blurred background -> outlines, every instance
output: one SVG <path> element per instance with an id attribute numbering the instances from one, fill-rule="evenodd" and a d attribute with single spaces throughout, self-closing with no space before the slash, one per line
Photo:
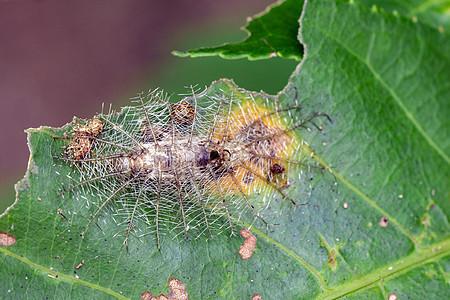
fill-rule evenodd
<path id="1" fill-rule="evenodd" d="M 0 213 L 14 201 L 15 194 L 13 185 L 25 175 L 29 154 L 24 129 L 43 125 L 59 127 L 71 121 L 73 117 L 90 118 L 101 109 L 102 103 L 112 103 L 115 108 L 128 104 L 130 99 L 138 92 L 160 87 L 172 94 L 184 93 L 188 85 L 209 86 L 212 81 L 222 78 L 232 78 L 241 88 L 275 94 L 285 86 L 289 76 L 297 65 L 296 61 L 277 58 L 262 61 L 234 60 L 225 60 L 218 57 L 200 58 L 178 58 L 171 55 L 171 50 L 183 50 L 243 40 L 248 34 L 238 28 L 245 25 L 247 17 L 263 11 L 274 0 L 229 0 L 225 1 L 199 0 L 194 1 L 182 0 L 132 0 L 78 0 L 65 1 L 56 0 L 52 1 L 0 1 Z"/>

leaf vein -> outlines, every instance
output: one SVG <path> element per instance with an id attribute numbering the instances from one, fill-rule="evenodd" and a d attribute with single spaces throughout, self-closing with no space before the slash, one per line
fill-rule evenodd
<path id="1" fill-rule="evenodd" d="M 430 146 L 450 165 L 450 158 L 435 142 L 428 134 L 423 128 L 420 124 L 415 118 L 412 112 L 408 110 L 404 102 L 395 91 L 381 76 L 375 69 L 370 62 L 365 59 L 358 54 L 340 40 L 332 36 L 330 33 L 319 27 L 315 24 L 310 24 L 320 31 L 323 35 L 339 44 L 340 46 L 364 64 L 373 75 L 378 82 L 385 88 L 413 125 L 418 131 Z"/>
<path id="2" fill-rule="evenodd" d="M 130 299 L 122 295 L 104 287 L 76 278 L 70 276 L 66 274 L 53 270 L 52 270 L 37 263 L 33 262 L 26 258 L 12 252 L 11 252 L 4 248 L 0 248 L 0 252 L 4 252 L 5 256 L 9 256 L 18 260 L 32 267 L 45 273 L 57 276 L 70 282 L 74 284 L 76 283 L 90 288 L 96 290 L 106 293 L 119 299 Z"/>
<path id="3" fill-rule="evenodd" d="M 307 262 L 291 249 L 282 244 L 271 237 L 265 234 L 253 226 L 252 231 L 258 235 L 263 238 L 268 242 L 279 248 L 282 251 L 293 258 L 302 265 L 309 270 L 311 274 L 315 277 L 320 286 L 321 286 L 322 290 L 326 290 L 327 286 L 324 280 L 317 270 L 314 268 Z M 241 220 L 236 220 L 246 227 L 250 227 L 251 225 Z"/>

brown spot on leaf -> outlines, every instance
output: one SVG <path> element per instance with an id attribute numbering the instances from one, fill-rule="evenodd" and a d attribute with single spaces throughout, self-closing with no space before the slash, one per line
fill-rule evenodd
<path id="1" fill-rule="evenodd" d="M 329 265 L 332 270 L 336 269 L 337 263 L 336 259 L 337 255 L 337 251 L 335 249 L 331 249 L 329 252 L 329 260 L 327 264 Z"/>
<path id="2" fill-rule="evenodd" d="M 83 260 L 74 268 L 78 269 L 82 267 L 84 263 L 84 260 Z"/>
<path id="3" fill-rule="evenodd" d="M 144 300 L 167 300 L 171 299 L 178 300 L 188 300 L 188 294 L 185 288 L 185 286 L 182 282 L 175 278 L 173 278 L 169 280 L 168 285 L 170 289 L 170 292 L 166 295 L 161 294 L 157 296 L 152 295 L 149 291 L 147 291 L 141 294 L 141 299 Z"/>
<path id="4" fill-rule="evenodd" d="M 249 231 L 245 228 L 243 228 L 240 232 L 241 236 L 246 239 L 241 247 L 240 247 L 238 252 L 244 260 L 250 258 L 252 255 L 255 248 L 256 242 L 257 240 L 255 236 Z"/>
<path id="5" fill-rule="evenodd" d="M 141 294 L 141 299 L 144 300 L 155 299 L 155 296 L 154 296 L 148 291 L 145 292 Z"/>
<path id="6" fill-rule="evenodd" d="M 430 218 L 428 214 L 426 214 L 422 217 L 421 221 L 421 224 L 425 226 L 426 227 L 430 225 Z"/>
<path id="7" fill-rule="evenodd" d="M 3 232 L 0 232 L 0 246 L 10 246 L 16 243 L 16 238 L 13 236 Z"/>
<path id="8" fill-rule="evenodd" d="M 380 220 L 379 225 L 382 227 L 387 227 L 388 223 L 388 219 L 386 217 L 382 217 Z"/>

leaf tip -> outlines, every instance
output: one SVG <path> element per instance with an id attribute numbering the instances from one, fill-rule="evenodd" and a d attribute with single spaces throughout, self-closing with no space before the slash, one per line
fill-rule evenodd
<path id="1" fill-rule="evenodd" d="M 186 57 L 190 56 L 190 53 L 187 51 L 181 51 L 175 50 L 170 53 L 173 55 L 179 57 Z"/>

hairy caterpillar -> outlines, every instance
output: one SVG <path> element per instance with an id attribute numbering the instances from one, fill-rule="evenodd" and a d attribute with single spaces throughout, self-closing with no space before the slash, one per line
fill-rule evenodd
<path id="1" fill-rule="evenodd" d="M 67 138 L 66 154 L 63 160 L 69 162 L 77 171 L 78 177 L 73 185 L 61 194 L 72 191 L 80 198 L 86 199 L 94 209 L 81 235 L 85 234 L 91 224 L 109 204 L 115 203 L 115 213 L 119 218 L 119 225 L 125 225 L 124 245 L 128 245 L 129 234 L 135 229 L 137 219 L 143 221 L 148 230 L 156 233 L 157 244 L 159 248 L 161 235 L 168 230 L 175 230 L 186 237 L 206 235 L 211 237 L 227 228 L 235 232 L 233 225 L 243 211 L 250 210 L 255 217 L 266 223 L 258 211 L 260 206 L 251 196 L 256 192 L 269 198 L 273 191 L 295 205 L 299 204 L 288 196 L 289 172 L 293 172 L 293 167 L 304 164 L 299 157 L 302 146 L 293 133 L 294 129 L 312 124 L 314 119 L 321 116 L 329 118 L 325 113 L 315 113 L 302 120 L 293 121 L 285 117 L 286 112 L 299 109 L 298 104 L 283 109 L 275 107 L 273 103 L 274 98 L 261 94 L 245 92 L 236 88 L 232 82 L 222 80 L 221 83 L 230 88 L 211 93 L 209 89 L 197 94 L 191 87 L 191 93 L 175 104 L 161 91 L 155 90 L 134 99 L 135 106 L 125 107 L 119 112 L 102 113 L 84 124 L 76 124 Z"/>

